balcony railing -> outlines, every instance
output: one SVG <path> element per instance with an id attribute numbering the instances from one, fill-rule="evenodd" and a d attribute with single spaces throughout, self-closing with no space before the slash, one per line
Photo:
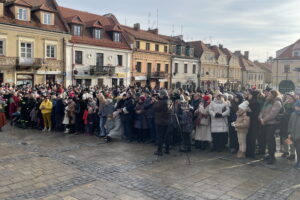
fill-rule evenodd
<path id="1" fill-rule="evenodd" d="M 19 59 L 18 57 L 18 66 L 21 67 L 29 67 L 38 68 L 42 67 L 43 63 L 43 59 L 39 58 L 24 58 L 20 57 Z"/>
<path id="2" fill-rule="evenodd" d="M 149 74 L 148 73 L 148 78 L 150 75 L 150 78 L 166 78 L 166 75 L 168 75 L 164 72 L 153 72 Z"/>
<path id="3" fill-rule="evenodd" d="M 111 66 L 90 66 L 90 75 L 101 76 L 113 76 L 115 73 L 115 67 Z"/>
<path id="4" fill-rule="evenodd" d="M 16 58 L 14 57 L 0 57 L 0 66 L 15 66 L 16 64 Z"/>

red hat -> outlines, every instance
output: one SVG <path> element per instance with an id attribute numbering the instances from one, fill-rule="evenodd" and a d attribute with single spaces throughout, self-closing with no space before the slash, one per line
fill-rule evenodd
<path id="1" fill-rule="evenodd" d="M 139 99 L 143 102 L 145 102 L 146 98 L 145 96 L 140 96 L 140 98 Z"/>
<path id="2" fill-rule="evenodd" d="M 209 95 L 205 95 L 204 97 L 203 95 L 203 100 L 207 102 L 208 102 L 212 99 L 211 98 Z"/>

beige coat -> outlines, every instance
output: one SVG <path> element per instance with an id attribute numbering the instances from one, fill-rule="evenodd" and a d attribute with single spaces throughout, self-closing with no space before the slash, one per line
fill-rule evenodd
<path id="1" fill-rule="evenodd" d="M 249 127 L 250 123 L 250 117 L 247 116 L 247 112 L 239 109 L 237 112 L 237 120 L 235 122 L 234 121 L 236 130 L 238 133 L 242 133 L 247 134 L 248 132 Z"/>
<path id="2" fill-rule="evenodd" d="M 212 141 L 211 130 L 211 126 L 209 112 L 209 107 L 208 105 L 205 109 L 204 107 L 201 103 L 198 108 L 195 112 L 195 116 L 196 114 L 197 118 L 201 116 L 200 123 L 196 124 L 195 137 L 194 139 L 197 141 Z"/>

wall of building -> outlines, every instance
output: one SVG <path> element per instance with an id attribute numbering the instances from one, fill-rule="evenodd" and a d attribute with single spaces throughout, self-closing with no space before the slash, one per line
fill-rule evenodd
<path id="1" fill-rule="evenodd" d="M 130 83 L 130 71 L 132 52 L 129 50 L 115 49 L 96 46 L 84 45 L 78 44 L 74 44 L 69 43 L 67 46 L 67 51 L 70 56 L 67 56 L 67 79 L 71 78 L 72 80 L 72 74 L 74 69 L 79 73 L 73 77 L 73 79 L 82 79 L 80 80 L 91 79 L 91 85 L 98 85 L 98 79 L 103 79 L 103 84 L 112 87 L 112 78 L 120 79 L 120 78 L 124 79 L 124 85 L 128 86 Z M 108 76 L 96 76 L 90 74 L 90 70 L 91 66 L 96 66 L 96 53 L 103 53 L 103 62 L 104 66 L 114 66 L 116 74 L 110 77 Z M 75 64 L 75 51 L 82 51 L 82 59 L 83 64 Z M 117 56 L 122 54 L 123 60 L 123 66 L 117 66 Z M 74 68 L 72 69 L 72 64 L 74 64 Z M 71 84 L 70 80 L 67 84 Z"/>
<path id="2" fill-rule="evenodd" d="M 140 48 L 138 49 L 142 50 L 146 50 L 146 43 L 149 43 L 150 45 L 150 51 L 151 51 L 155 52 L 156 50 L 155 49 L 155 45 L 159 45 L 159 51 L 157 52 L 162 53 L 166 52 L 165 51 L 164 52 L 165 45 L 168 51 L 167 52 L 169 52 L 169 45 L 167 44 L 157 43 L 148 41 L 138 40 L 136 40 L 140 42 Z"/>
<path id="3" fill-rule="evenodd" d="M 41 68 L 37 71 L 32 69 L 26 70 L 20 70 L 16 71 L 16 60 L 13 66 L 9 66 L 8 70 L 1 70 L 6 73 L 4 73 L 4 78 L 6 82 L 16 83 L 17 79 L 17 74 L 30 74 L 34 75 L 34 83 L 37 84 L 44 83 L 45 81 L 46 74 L 58 74 L 63 75 L 64 67 L 64 40 L 69 40 L 71 36 L 67 34 L 53 32 L 34 29 L 15 26 L 7 25 L 0 24 L 0 38 L 5 41 L 5 55 L 4 59 L 17 59 L 20 55 L 20 44 L 23 42 L 27 42 L 32 44 L 32 58 L 44 60 Z M 47 60 L 46 55 L 46 44 L 51 44 L 56 46 L 56 58 Z M 7 68 L 7 66 L 1 66 L 0 68 Z"/>
<path id="4" fill-rule="evenodd" d="M 167 72 L 167 76 L 165 77 L 166 81 L 161 82 L 160 85 L 162 88 L 167 81 L 170 86 L 170 77 L 169 77 L 171 66 L 171 55 L 151 53 L 149 52 L 134 51 L 133 54 L 132 60 L 132 64 L 131 73 L 132 77 L 139 76 L 147 76 L 147 64 L 149 63 L 153 64 L 151 66 L 151 72 L 157 72 L 157 64 L 161 64 L 160 71 L 161 72 L 165 72 L 165 66 L 167 63 L 169 67 L 169 71 Z M 141 62 L 141 72 L 137 72 L 136 68 L 137 62 Z M 146 81 L 142 81 L 142 85 L 146 85 Z M 151 87 L 154 87 L 153 83 Z"/>
<path id="5" fill-rule="evenodd" d="M 300 60 L 275 60 L 272 64 L 272 84 L 273 88 L 279 89 L 278 87 L 281 81 L 286 80 L 291 80 L 294 84 L 296 88 L 296 91 L 300 91 L 300 73 L 294 70 L 300 67 Z M 285 73 L 285 66 L 289 66 L 289 73 Z"/>
<path id="6" fill-rule="evenodd" d="M 199 61 L 195 59 L 191 59 L 177 58 L 176 57 L 172 59 L 172 85 L 177 84 L 175 83 L 180 82 L 182 87 L 182 85 L 191 85 L 192 82 L 196 84 L 196 87 L 198 87 L 198 82 L 197 75 L 199 71 Z M 178 73 L 175 74 L 175 68 L 176 62 L 178 65 Z M 187 73 L 184 72 L 184 65 L 187 64 L 188 66 L 187 70 L 188 69 Z M 197 66 L 196 67 L 196 70 L 194 74 L 193 71 L 193 65 Z"/>

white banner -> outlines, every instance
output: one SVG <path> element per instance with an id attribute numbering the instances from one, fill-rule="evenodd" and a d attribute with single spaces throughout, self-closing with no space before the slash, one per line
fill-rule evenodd
<path id="1" fill-rule="evenodd" d="M 63 74 L 62 71 L 37 71 L 36 74 L 43 75 L 62 75 Z"/>

